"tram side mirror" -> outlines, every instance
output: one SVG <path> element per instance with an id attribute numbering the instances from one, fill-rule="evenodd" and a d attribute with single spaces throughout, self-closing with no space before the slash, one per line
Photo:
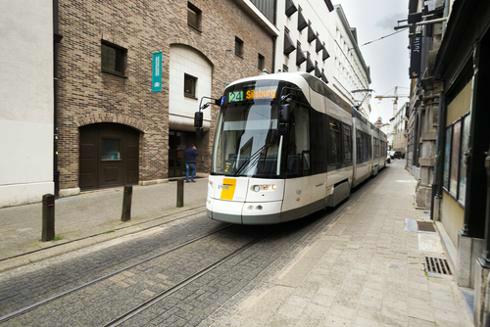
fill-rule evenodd
<path id="1" fill-rule="evenodd" d="M 282 135 L 286 134 L 288 130 L 291 106 L 289 103 L 285 103 L 280 105 L 279 110 L 278 120 L 279 122 L 278 130 L 281 135 Z"/>
<path id="2" fill-rule="evenodd" d="M 280 104 L 279 117 L 279 122 L 282 123 L 288 123 L 289 121 L 290 107 L 290 103 Z"/>
<path id="3" fill-rule="evenodd" d="M 203 126 L 203 112 L 199 111 L 197 112 L 195 112 L 194 119 L 194 127 L 197 129 L 201 129 Z"/>

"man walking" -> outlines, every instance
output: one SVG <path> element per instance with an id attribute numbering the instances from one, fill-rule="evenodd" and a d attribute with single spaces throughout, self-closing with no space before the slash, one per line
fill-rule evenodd
<path id="1" fill-rule="evenodd" d="M 193 144 L 187 148 L 184 153 L 186 172 L 186 180 L 185 178 L 186 183 L 190 181 L 191 182 L 195 182 L 194 179 L 196 175 L 196 160 L 198 155 L 198 151 L 196 146 Z"/>

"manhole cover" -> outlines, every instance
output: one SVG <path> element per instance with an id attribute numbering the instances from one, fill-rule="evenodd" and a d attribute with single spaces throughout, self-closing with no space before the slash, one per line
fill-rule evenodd
<path id="1" fill-rule="evenodd" d="M 434 224 L 432 222 L 428 221 L 417 221 L 417 227 L 418 231 L 431 232 L 435 232 Z"/>
<path id="2" fill-rule="evenodd" d="M 452 275 L 451 270 L 448 263 L 446 259 L 435 257 L 427 257 L 426 255 L 425 260 L 425 268 L 428 273 L 438 274 L 445 275 Z"/>

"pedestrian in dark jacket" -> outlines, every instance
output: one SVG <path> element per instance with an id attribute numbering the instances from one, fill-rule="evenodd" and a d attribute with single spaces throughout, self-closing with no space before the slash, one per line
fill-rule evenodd
<path id="1" fill-rule="evenodd" d="M 193 144 L 185 150 L 184 155 L 186 170 L 186 177 L 185 181 L 188 182 L 195 182 L 194 179 L 196 175 L 196 162 L 198 154 L 198 152 L 197 147 Z"/>

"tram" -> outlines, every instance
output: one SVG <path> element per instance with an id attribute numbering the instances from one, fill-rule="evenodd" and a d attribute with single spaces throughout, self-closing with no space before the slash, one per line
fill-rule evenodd
<path id="1" fill-rule="evenodd" d="M 307 73 L 277 73 L 242 79 L 228 85 L 221 100 L 213 151 L 206 206 L 209 217 L 215 220 L 238 224 L 274 224 L 301 218 L 326 207 L 334 207 L 349 197 L 352 188 L 377 173 L 386 166 L 387 148 L 386 136 L 358 112 L 333 93 L 323 81 Z"/>

